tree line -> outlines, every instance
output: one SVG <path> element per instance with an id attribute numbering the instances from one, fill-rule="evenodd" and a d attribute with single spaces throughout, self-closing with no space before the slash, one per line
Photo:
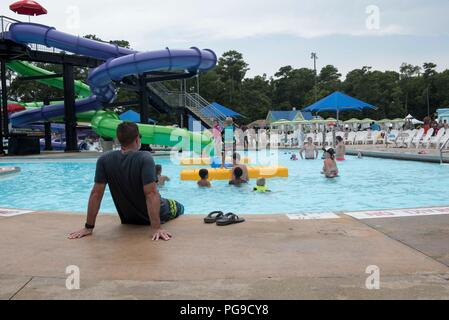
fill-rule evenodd
<path id="1" fill-rule="evenodd" d="M 283 110 L 302 109 L 336 91 L 341 91 L 349 95 L 376 106 L 378 110 L 368 110 L 361 112 L 345 112 L 340 116 L 345 120 L 353 117 L 360 118 L 368 117 L 376 120 L 385 119 L 404 118 L 409 113 L 422 120 L 428 113 L 432 114 L 440 107 L 449 106 L 449 69 L 442 72 L 436 72 L 436 64 L 428 62 L 420 66 L 404 63 L 399 67 L 399 71 L 379 71 L 367 66 L 350 71 L 344 80 L 336 67 L 332 65 L 326 65 L 315 74 L 314 69 L 304 68 L 295 69 L 291 66 L 283 66 L 271 78 L 264 74 L 250 78 L 245 76 L 249 70 L 249 66 L 245 61 L 242 54 L 234 50 L 226 52 L 219 60 L 218 66 L 213 70 L 200 76 L 200 94 L 210 101 L 216 101 L 246 116 L 248 121 L 264 119 L 270 110 Z M 329 113 L 322 116 L 335 116 L 335 114 Z"/>

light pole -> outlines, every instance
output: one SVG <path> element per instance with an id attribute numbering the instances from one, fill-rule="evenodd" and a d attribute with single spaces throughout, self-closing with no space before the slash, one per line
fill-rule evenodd
<path id="1" fill-rule="evenodd" d="M 315 60 L 314 61 L 314 65 L 315 81 L 314 86 L 315 102 L 317 101 L 317 72 L 316 61 L 318 58 L 317 54 L 316 52 L 312 52 L 311 55 L 311 59 Z"/>

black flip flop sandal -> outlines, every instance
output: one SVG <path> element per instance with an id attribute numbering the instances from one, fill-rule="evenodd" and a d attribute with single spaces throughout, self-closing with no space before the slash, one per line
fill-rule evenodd
<path id="1" fill-rule="evenodd" d="M 224 226 L 241 223 L 245 222 L 245 219 L 243 218 L 238 217 L 236 214 L 232 213 L 227 213 L 227 214 L 218 219 L 217 220 L 216 222 L 217 226 Z"/>
<path id="2" fill-rule="evenodd" d="M 225 214 L 221 211 L 213 211 L 215 212 L 211 212 L 205 219 L 204 217 L 204 221 L 207 225 L 208 224 L 216 223 L 217 219 L 223 217 L 224 215 Z"/>

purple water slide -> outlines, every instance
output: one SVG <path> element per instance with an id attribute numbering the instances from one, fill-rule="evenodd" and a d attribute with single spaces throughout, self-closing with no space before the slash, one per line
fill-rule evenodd
<path id="1" fill-rule="evenodd" d="M 182 50 L 171 50 L 167 48 L 164 50 L 144 52 L 139 52 L 120 47 L 114 44 L 110 44 L 75 36 L 58 31 L 54 28 L 34 23 L 17 23 L 11 25 L 7 34 L 7 38 L 17 43 L 26 44 L 38 44 L 56 48 L 62 50 L 99 59 L 106 60 L 106 62 L 91 72 L 88 78 L 88 82 L 94 95 L 76 102 L 76 113 L 101 109 L 103 103 L 109 103 L 116 97 L 116 91 L 112 81 L 119 81 L 127 76 L 153 71 L 174 71 L 178 70 L 205 71 L 212 69 L 217 64 L 217 57 L 213 51 L 208 49 L 201 50 L 197 48 L 193 48 Z M 55 104 L 37 109 L 16 113 L 11 116 L 11 122 L 13 126 L 22 126 L 34 122 L 47 120 L 64 115 L 64 104 Z"/>

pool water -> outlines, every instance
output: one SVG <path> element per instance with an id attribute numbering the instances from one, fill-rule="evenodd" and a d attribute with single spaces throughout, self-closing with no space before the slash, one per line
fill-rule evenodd
<path id="1" fill-rule="evenodd" d="M 449 180 L 449 167 L 426 163 L 381 159 L 348 157 L 347 162 L 339 163 L 340 177 L 335 179 L 326 179 L 320 173 L 322 166 L 322 160 L 306 161 L 290 161 L 290 154 L 285 151 L 271 151 L 272 159 L 289 168 L 289 179 L 279 178 L 267 180 L 269 189 L 273 192 L 264 194 L 252 192 L 256 181 L 252 180 L 250 184 L 239 188 L 228 185 L 227 181 L 212 181 L 213 189 L 199 189 L 195 182 L 179 181 L 179 172 L 186 168 L 173 163 L 169 157 L 156 157 L 156 162 L 163 165 L 163 173 L 172 179 L 160 191 L 163 197 L 177 200 L 185 205 L 187 214 L 206 214 L 215 210 L 245 214 L 295 213 L 341 211 L 351 211 L 379 209 L 408 208 L 430 206 L 449 205 L 449 199 L 447 195 L 447 184 Z M 0 207 L 7 208 L 85 212 L 95 170 L 95 160 L 78 160 L 74 161 L 52 161 L 0 162 L 0 166 L 19 166 L 23 170 L 20 174 L 7 178 L 0 179 Z M 108 190 L 101 206 L 102 213 L 115 213 L 116 211 Z M 261 155 L 249 152 L 252 159 L 257 159 Z"/>

